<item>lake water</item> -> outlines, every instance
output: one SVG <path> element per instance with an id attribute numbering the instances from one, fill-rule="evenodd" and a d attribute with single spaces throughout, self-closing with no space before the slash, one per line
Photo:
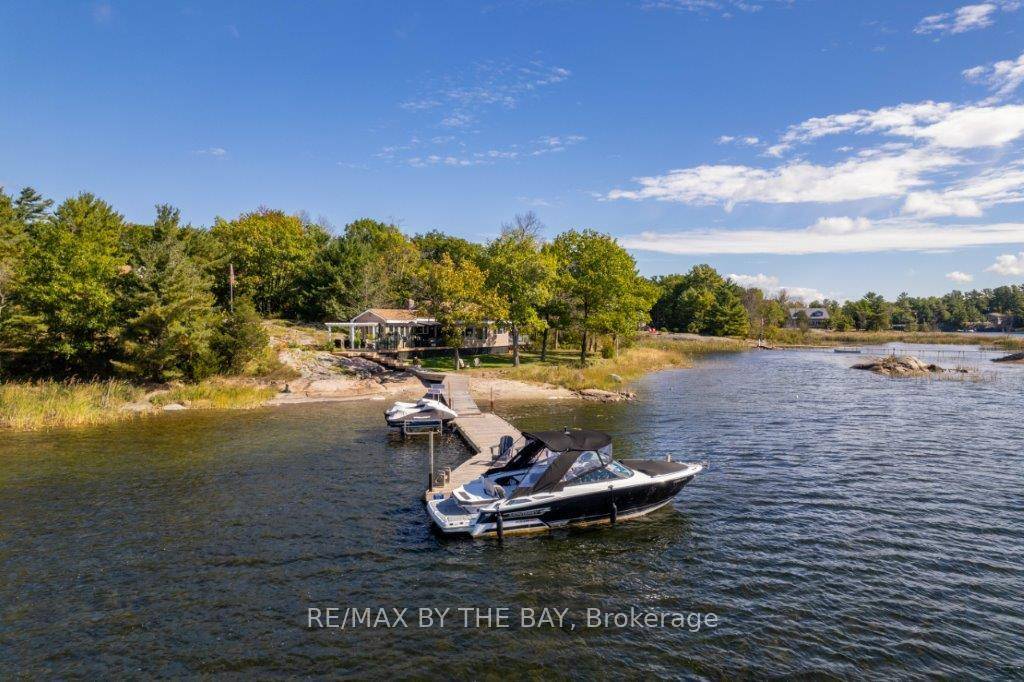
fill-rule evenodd
<path id="1" fill-rule="evenodd" d="M 615 405 L 565 403 L 497 404 L 496 410 L 524 429 L 583 425 L 613 432 L 619 457 L 662 456 L 711 460 L 711 469 L 684 489 L 671 507 L 620 526 L 496 541 L 449 541 L 430 532 L 420 498 L 426 474 L 424 441 L 389 438 L 378 402 L 323 404 L 232 413 L 179 413 L 108 428 L 0 437 L 0 673 L 34 676 L 191 676 L 221 673 L 260 676 L 548 676 L 607 677 L 615 675 L 708 678 L 783 675 L 850 678 L 907 677 L 1003 678 L 1024 676 L 1024 367 L 997 366 L 972 348 L 918 349 L 947 364 L 973 364 L 986 372 L 981 381 L 891 380 L 848 368 L 859 357 L 815 351 L 765 352 L 713 357 L 692 369 L 657 373 L 637 383 L 639 402 Z M 308 629 L 307 607 L 409 607 L 409 628 Z M 587 627 L 586 609 L 626 612 L 715 613 L 718 627 Z M 464 628 L 460 608 L 509 607 L 511 628 Z M 569 609 L 563 627 L 523 628 L 519 607 Z M 453 608 L 445 628 L 417 628 L 415 608 Z M 454 464 L 467 453 L 450 438 L 440 445 L 439 463 Z"/>

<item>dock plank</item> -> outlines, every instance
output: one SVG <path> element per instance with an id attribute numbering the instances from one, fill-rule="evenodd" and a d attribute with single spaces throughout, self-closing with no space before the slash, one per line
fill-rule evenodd
<path id="1" fill-rule="evenodd" d="M 492 446 L 497 445 L 504 436 L 510 436 L 514 441 L 521 437 L 521 432 L 504 419 L 492 413 L 482 413 L 470 394 L 468 377 L 445 374 L 444 381 L 448 405 L 459 414 L 451 423 L 473 453 L 468 459 L 453 469 L 447 483 L 440 486 L 435 486 L 425 492 L 426 499 L 432 499 L 438 494 L 448 497 L 454 489 L 477 478 L 487 471 L 494 463 L 491 451 Z"/>

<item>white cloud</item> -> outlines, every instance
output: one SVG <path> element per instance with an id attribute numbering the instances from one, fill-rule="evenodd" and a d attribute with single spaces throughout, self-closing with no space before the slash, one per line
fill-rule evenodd
<path id="1" fill-rule="evenodd" d="M 856 232 L 861 232 L 870 229 L 872 225 L 871 221 L 862 217 L 857 218 L 843 217 L 823 217 L 818 219 L 815 224 L 809 227 L 808 231 L 826 234 L 848 234 Z"/>
<path id="2" fill-rule="evenodd" d="M 959 271 L 953 271 L 946 274 L 945 277 L 950 280 L 959 283 L 967 283 L 972 282 L 974 278 L 973 275 Z"/>
<path id="3" fill-rule="evenodd" d="M 982 215 L 983 210 L 995 205 L 1024 202 L 1024 162 L 1017 162 L 995 167 L 971 177 L 959 180 L 940 192 L 929 191 L 913 192 L 907 196 L 901 212 L 921 218 L 948 216 L 975 217 Z"/>
<path id="4" fill-rule="evenodd" d="M 939 33 L 944 34 L 957 34 L 989 27 L 994 23 L 995 14 L 999 9 L 1009 13 L 1020 9 L 1021 4 L 1020 0 L 993 0 L 989 2 L 962 6 L 951 12 L 937 14 L 924 17 L 913 31 L 919 34 Z"/>
<path id="5" fill-rule="evenodd" d="M 770 296 L 785 290 L 789 297 L 807 302 L 823 300 L 830 297 L 820 291 L 812 287 L 781 286 L 778 278 L 760 273 L 756 275 L 730 274 L 727 277 L 743 288 L 758 288 Z"/>
<path id="6" fill-rule="evenodd" d="M 423 112 L 443 108 L 440 125 L 452 128 L 464 127 L 481 118 L 486 110 L 496 108 L 513 109 L 526 98 L 534 96 L 542 90 L 566 80 L 571 76 L 571 72 L 563 67 L 547 65 L 535 60 L 524 63 L 502 63 L 488 62 L 475 64 L 468 72 L 443 77 L 432 81 L 416 96 L 400 103 L 398 107 L 411 112 Z"/>
<path id="7" fill-rule="evenodd" d="M 1024 275 L 1024 252 L 1021 252 L 1016 255 L 1010 254 L 1005 254 L 997 256 L 995 263 L 985 270 L 1006 276 L 1019 276 Z"/>
<path id="8" fill-rule="evenodd" d="M 226 149 L 219 147 L 210 147 L 203 149 L 196 150 L 192 153 L 202 156 L 208 156 L 216 158 L 222 158 L 226 157 L 228 153 Z"/>
<path id="9" fill-rule="evenodd" d="M 976 217 L 982 215 L 981 209 L 975 200 L 967 198 L 957 198 L 945 194 L 929 191 L 913 192 L 908 194 L 902 209 L 902 213 L 923 218 L 928 218 L 948 216 L 969 217 Z"/>
<path id="10" fill-rule="evenodd" d="M 648 0 L 642 4 L 643 9 L 656 10 L 672 10 L 680 12 L 693 12 L 700 13 L 715 12 L 720 13 L 723 18 L 732 18 L 731 10 L 737 10 L 742 12 L 755 13 L 762 10 L 765 2 L 769 2 L 773 0 L 762 0 L 758 2 L 752 2 L 745 0 Z M 792 0 L 774 0 L 778 5 L 787 6 L 792 5 Z"/>
<path id="11" fill-rule="evenodd" d="M 762 273 L 756 275 L 734 274 L 729 274 L 727 277 L 743 288 L 758 288 L 766 291 L 777 290 L 779 285 L 779 281 L 778 277 L 766 275 Z"/>
<path id="12" fill-rule="evenodd" d="M 545 136 L 534 140 L 527 146 L 514 145 L 504 148 L 494 148 L 481 151 L 469 152 L 464 149 L 465 145 L 456 153 L 440 153 L 422 154 L 405 159 L 405 163 L 413 167 L 444 166 L 453 166 L 460 167 L 491 164 L 501 161 L 511 161 L 548 154 L 561 152 L 587 139 L 581 135 Z M 412 150 L 423 146 L 416 137 L 409 144 L 383 148 L 376 156 L 388 160 L 394 159 L 396 151 Z M 447 144 L 450 140 L 445 137 L 431 139 L 434 144 Z"/>
<path id="13" fill-rule="evenodd" d="M 994 94 L 995 98 L 1003 98 L 1012 94 L 1024 81 L 1024 52 L 1017 59 L 999 61 L 986 65 L 980 65 L 964 70 L 963 75 L 969 81 L 986 85 Z"/>
<path id="14" fill-rule="evenodd" d="M 959 149 L 1000 146 L 1024 136 L 1024 105 L 985 106 L 981 105 L 957 106 L 947 102 L 926 101 L 912 104 L 906 103 L 874 110 L 863 110 L 812 118 L 791 127 L 783 134 L 779 143 L 768 149 L 770 155 L 779 156 L 796 144 L 809 142 L 825 136 L 844 133 L 864 134 L 872 133 L 916 139 L 943 147 Z"/>
<path id="15" fill-rule="evenodd" d="M 797 255 L 820 253 L 857 253 L 895 251 L 915 251 L 922 252 L 973 246 L 1020 243 L 1024 241 L 1024 223 L 1001 223 L 981 225 L 945 225 L 896 219 L 873 222 L 871 228 L 836 234 L 824 232 L 814 228 L 777 230 L 767 229 L 750 229 L 732 230 L 710 229 L 676 232 L 658 232 L 650 231 L 619 239 L 622 245 L 631 249 L 681 255 L 714 254 L 764 254 Z"/>
<path id="16" fill-rule="evenodd" d="M 737 203 L 751 202 L 766 203 L 840 202 L 880 197 L 898 197 L 910 190 L 929 184 L 924 176 L 928 173 L 953 166 L 960 162 L 957 157 L 938 151 L 912 149 L 894 153 L 876 151 L 856 156 L 831 166 L 823 166 L 801 161 L 788 163 L 772 169 L 766 169 L 740 165 L 706 165 L 670 171 L 663 175 L 637 178 L 638 189 L 615 189 L 607 193 L 606 198 L 638 200 L 651 199 L 698 205 L 724 204 L 727 210 Z"/>
<path id="17" fill-rule="evenodd" d="M 956 34 L 987 27 L 993 24 L 992 16 L 998 9 L 997 5 L 990 3 L 963 6 L 951 13 L 943 13 L 924 17 L 914 29 L 915 33 L 923 34 L 932 33 L 945 33 Z"/>
<path id="18" fill-rule="evenodd" d="M 474 122 L 474 118 L 470 115 L 463 112 L 456 111 L 446 116 L 439 122 L 441 126 L 453 128 L 463 128 L 468 126 Z"/>
<path id="19" fill-rule="evenodd" d="M 740 136 L 722 135 L 716 140 L 717 144 L 729 144 L 734 143 L 738 145 L 751 146 L 755 146 L 760 143 L 760 139 L 755 136 Z"/>

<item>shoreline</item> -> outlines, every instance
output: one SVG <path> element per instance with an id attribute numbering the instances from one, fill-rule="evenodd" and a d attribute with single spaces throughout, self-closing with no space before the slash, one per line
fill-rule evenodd
<path id="1" fill-rule="evenodd" d="M 183 385 L 155 389 L 114 381 L 63 385 L 55 382 L 0 384 L 0 390 L 29 392 L 50 390 L 49 403 L 31 407 L 38 414 L 0 415 L 0 432 L 14 433 L 98 425 L 175 411 L 206 409 L 247 409 L 332 402 L 379 401 L 420 398 L 425 390 L 422 381 L 407 373 L 345 364 L 346 360 L 323 350 L 302 352 L 278 347 L 281 358 L 299 376 L 289 379 L 232 378 L 220 377 L 195 385 Z M 519 368 L 467 368 L 459 372 L 471 379 L 471 394 L 481 404 L 497 401 L 550 401 L 581 400 L 612 402 L 632 399 L 636 396 L 625 389 L 634 379 L 667 369 L 692 367 L 694 359 L 715 352 L 736 352 L 759 349 L 774 350 L 819 350 L 849 346 L 896 343 L 977 346 L 981 349 L 1000 350 L 1024 348 L 1024 338 L 1003 335 L 986 338 L 973 334 L 918 332 L 844 332 L 810 331 L 802 339 L 813 343 L 776 342 L 766 347 L 755 340 L 668 333 L 646 338 L 633 349 L 671 348 L 677 356 L 632 366 L 624 378 L 614 373 L 617 361 L 628 362 L 626 354 L 612 361 L 597 359 L 586 371 L 565 365 L 526 363 Z M 84 417 L 70 414 L 77 408 L 75 391 L 95 393 Z M 111 394 L 128 393 L 130 397 L 110 399 Z M 564 384 L 541 380 L 550 376 Z"/>

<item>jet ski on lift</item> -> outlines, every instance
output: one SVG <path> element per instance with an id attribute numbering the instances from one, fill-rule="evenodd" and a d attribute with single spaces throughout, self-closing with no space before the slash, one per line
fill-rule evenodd
<path id="1" fill-rule="evenodd" d="M 444 392 L 438 385 L 430 388 L 425 396 L 414 402 L 397 402 L 385 412 L 385 419 L 389 426 L 396 427 L 402 427 L 411 423 L 438 422 L 445 423 L 455 418 L 459 415 L 440 400 Z"/>

